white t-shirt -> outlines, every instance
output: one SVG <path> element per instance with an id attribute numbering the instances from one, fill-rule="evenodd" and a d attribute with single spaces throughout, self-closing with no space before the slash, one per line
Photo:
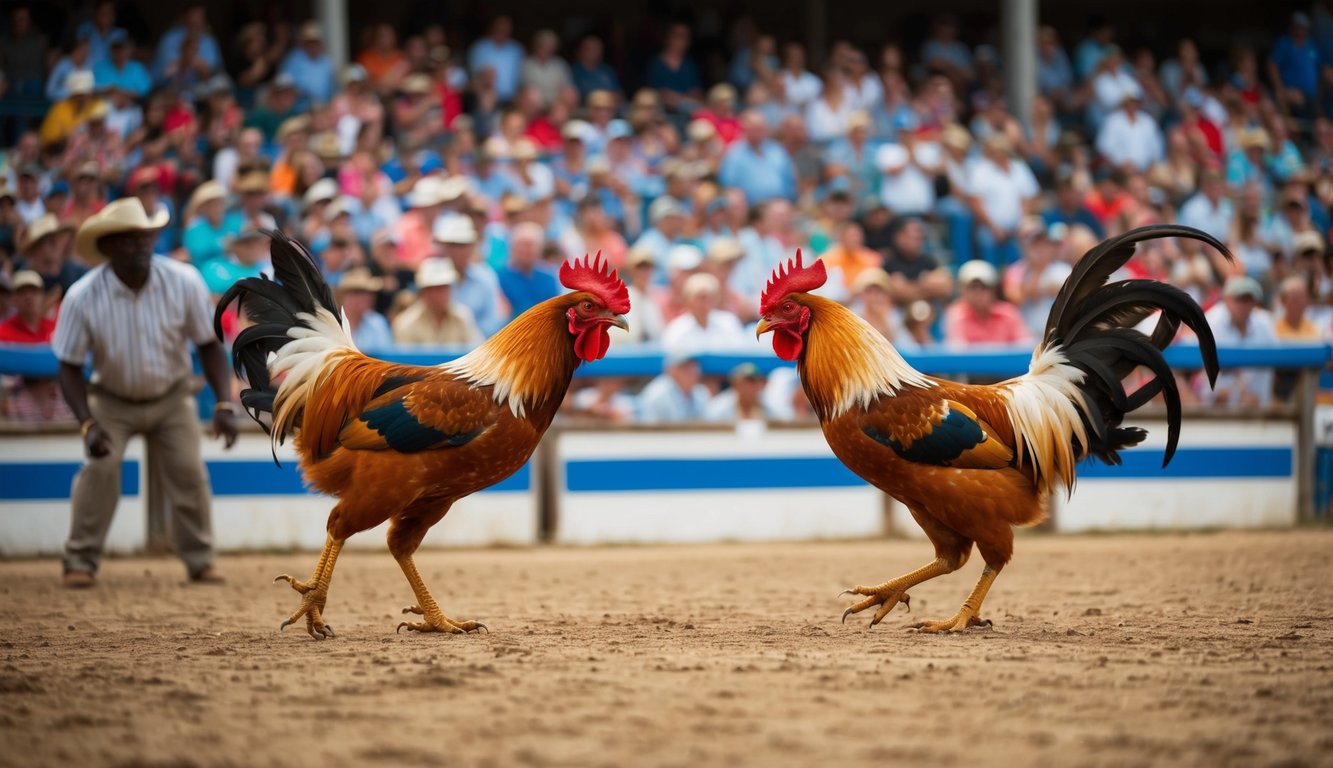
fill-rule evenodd
<path id="1" fill-rule="evenodd" d="M 967 184 L 967 191 L 977 199 L 993 225 L 1005 230 L 1015 230 L 1022 218 L 1024 210 L 1023 203 L 1039 194 L 1039 185 L 1027 165 L 1020 160 L 1010 158 L 1007 171 L 988 158 L 982 158 L 970 166 Z"/>
<path id="2" fill-rule="evenodd" d="M 667 350 L 691 352 L 711 352 L 734 351 L 745 346 L 747 340 L 739 319 L 730 312 L 715 309 L 709 312 L 706 328 L 700 326 L 693 315 L 688 312 L 682 314 L 667 324 L 662 335 L 662 347 Z"/>
<path id="3" fill-rule="evenodd" d="M 1113 164 L 1118 166 L 1128 162 L 1140 171 L 1145 171 L 1164 157 L 1164 146 L 1161 132 L 1153 118 L 1140 110 L 1132 122 L 1124 110 L 1117 110 L 1106 117 L 1097 135 L 1096 144 L 1098 152 Z"/>
<path id="4" fill-rule="evenodd" d="M 876 151 L 876 165 L 883 173 L 880 190 L 881 199 L 889 210 L 898 215 L 910 215 L 927 213 L 934 207 L 935 191 L 933 177 L 924 172 L 917 164 L 911 162 L 907 148 L 899 144 L 885 144 Z M 919 162 L 931 159 L 931 152 L 918 145 L 915 150 Z M 939 154 L 938 148 L 932 145 L 935 157 Z"/>
<path id="5" fill-rule="evenodd" d="M 798 74 L 793 74 L 785 69 L 781 74 L 784 87 L 785 103 L 799 110 L 803 110 L 820 95 L 822 88 L 822 83 L 819 78 L 806 70 Z"/>

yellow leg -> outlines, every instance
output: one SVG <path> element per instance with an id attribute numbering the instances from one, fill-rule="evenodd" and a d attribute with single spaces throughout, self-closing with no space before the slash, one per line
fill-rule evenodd
<path id="1" fill-rule="evenodd" d="M 426 632 L 466 633 L 485 629 L 489 632 L 488 628 L 483 624 L 474 620 L 454 621 L 445 616 L 423 582 L 410 554 L 405 554 L 396 558 L 416 597 L 417 605 L 402 609 L 404 613 L 412 613 L 423 616 L 424 621 L 415 623 L 403 622 L 398 626 L 398 631 L 405 627 L 411 631 Z"/>
<path id="2" fill-rule="evenodd" d="M 941 621 L 925 621 L 914 624 L 913 628 L 923 632 L 934 633 L 960 631 L 972 626 L 990 625 L 979 618 L 979 610 L 998 572 L 987 565 L 983 571 L 979 580 L 974 589 L 958 612 L 951 618 Z"/>
<path id="3" fill-rule="evenodd" d="M 847 608 L 841 617 L 844 623 L 848 616 L 878 605 L 879 607 L 869 625 L 874 627 L 900 602 L 910 611 L 910 598 L 906 590 L 935 577 L 950 573 L 957 568 L 943 558 L 938 559 L 914 571 L 874 587 L 857 586 L 844 591 L 842 595 L 850 594 L 863 595 L 868 597 Z"/>
<path id="4" fill-rule="evenodd" d="M 280 630 L 298 621 L 303 615 L 306 619 L 307 631 L 312 637 L 320 640 L 334 636 L 333 628 L 322 620 L 322 614 L 327 598 L 327 594 L 335 564 L 343 542 L 328 535 L 325 546 L 309 581 L 301 582 L 286 574 L 276 577 L 274 581 L 287 581 L 293 588 L 304 596 L 300 606 L 292 615 L 280 624 Z"/>

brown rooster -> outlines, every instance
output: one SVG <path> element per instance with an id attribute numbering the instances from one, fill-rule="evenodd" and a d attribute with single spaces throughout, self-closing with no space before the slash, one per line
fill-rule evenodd
<path id="1" fill-rule="evenodd" d="M 609 347 L 609 326 L 625 328 L 629 302 L 626 285 L 598 258 L 561 266 L 560 281 L 573 292 L 546 301 L 523 313 L 481 346 L 461 358 L 436 367 L 393 364 L 364 356 L 354 347 L 349 330 L 316 263 L 299 243 L 273 232 L 271 251 L 276 281 L 256 277 L 237 282 L 220 300 L 215 325 L 221 339 L 221 314 L 234 299 L 251 323 L 233 342 L 234 363 L 250 382 L 240 400 L 259 423 L 261 411 L 271 413 L 274 444 L 294 434 L 303 476 L 312 487 L 339 499 L 328 518 L 326 544 L 309 581 L 279 576 L 304 596 L 299 608 L 281 624 L 282 629 L 304 616 L 308 632 L 319 640 L 334 634 L 322 616 L 336 559 L 346 538 L 389 520 L 388 546 L 414 591 L 416 605 L 403 610 L 423 616 L 423 622 L 399 624 L 412 630 L 459 633 L 485 628 L 477 621 L 448 619 L 424 585 L 411 557 L 427 531 L 444 517 L 456 500 L 503 480 L 525 465 L 551 422 L 580 363 L 601 359 Z"/>
<path id="2" fill-rule="evenodd" d="M 1034 525 L 1046 517 L 1046 498 L 1056 486 L 1072 491 L 1078 461 L 1088 456 L 1118 465 L 1118 451 L 1143 441 L 1145 430 L 1120 427 L 1123 417 L 1161 393 L 1167 409 L 1168 436 L 1164 465 L 1171 460 L 1179 437 L 1181 414 L 1176 381 L 1161 354 L 1183 323 L 1195 331 L 1209 381 L 1215 380 L 1218 367 L 1214 338 L 1199 306 L 1181 290 L 1152 280 L 1106 281 L 1132 257 L 1136 242 L 1159 237 L 1186 237 L 1201 240 L 1231 258 L 1223 245 L 1207 234 L 1182 226 L 1150 226 L 1105 241 L 1084 256 L 1058 294 L 1027 374 L 993 386 L 967 385 L 927 376 L 911 368 L 883 335 L 842 305 L 809 292 L 824 284 L 826 276 L 822 261 L 803 267 L 799 251 L 794 262 L 774 272 L 761 299 L 759 333 L 774 332 L 773 348 L 781 359 L 797 361 L 801 381 L 834 454 L 856 474 L 904 504 L 935 546 L 935 560 L 912 572 L 874 587 L 857 586 L 843 593 L 865 596 L 843 612 L 845 617 L 878 605 L 870 626 L 879 623 L 898 603 L 909 604 L 909 588 L 963 567 L 975 544 L 986 564 L 979 582 L 958 613 L 944 620 L 919 622 L 913 626 L 927 632 L 955 631 L 984 623 L 978 613 L 990 587 L 1013 553 L 1013 526 Z M 1152 372 L 1152 379 L 1131 394 L 1121 382 L 1140 365 Z M 1160 311 L 1151 337 L 1134 327 Z"/>

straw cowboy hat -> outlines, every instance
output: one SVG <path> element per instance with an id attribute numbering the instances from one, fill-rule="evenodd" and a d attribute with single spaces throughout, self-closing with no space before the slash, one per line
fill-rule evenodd
<path id="1" fill-rule="evenodd" d="M 63 230 L 71 228 L 68 224 L 62 224 L 54 213 L 46 213 L 33 221 L 26 227 L 18 244 L 19 251 L 25 252 L 45 238 L 54 235 Z"/>
<path id="2" fill-rule="evenodd" d="M 89 262 L 103 261 L 107 257 L 98 250 L 97 242 L 101 238 L 108 235 L 126 232 L 155 232 L 161 229 L 168 223 L 171 215 L 163 208 L 150 218 L 138 197 L 127 197 L 107 204 L 102 210 L 86 219 L 75 236 L 74 252 Z"/>
<path id="3" fill-rule="evenodd" d="M 198 212 L 201 207 L 211 202 L 225 199 L 227 195 L 225 190 L 220 182 L 216 180 L 208 180 L 199 185 L 191 195 L 183 214 L 183 220 L 188 223 Z"/>

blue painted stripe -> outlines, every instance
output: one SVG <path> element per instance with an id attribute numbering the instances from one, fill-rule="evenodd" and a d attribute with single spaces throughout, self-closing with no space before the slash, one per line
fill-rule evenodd
<path id="1" fill-rule="evenodd" d="M 313 492 L 306 489 L 294 462 L 285 462 L 280 468 L 270 460 L 224 460 L 207 461 L 214 496 L 276 496 L 305 495 Z M 486 490 L 493 492 L 525 492 L 531 488 L 531 472 L 530 465 L 526 464 L 511 476 Z"/>
<path id="2" fill-rule="evenodd" d="M 1272 447 L 1194 448 L 1178 450 L 1169 466 L 1162 468 L 1163 451 L 1159 449 L 1130 450 L 1120 453 L 1124 463 L 1119 466 L 1109 466 L 1095 460 L 1083 462 L 1077 471 L 1080 479 L 1118 479 L 1287 478 L 1293 475 L 1293 447 Z"/>
<path id="3" fill-rule="evenodd" d="M 649 491 L 740 489 L 857 487 L 866 484 L 835 458 L 784 457 L 780 458 L 687 459 L 574 460 L 566 463 L 566 487 L 571 492 Z"/>
<path id="4" fill-rule="evenodd" d="M 623 459 L 573 460 L 566 465 L 566 489 L 571 492 L 627 492 L 860 487 L 866 484 L 834 458 L 726 458 L 710 459 Z M 1293 450 L 1287 447 L 1259 447 L 1251 448 L 1199 448 L 1179 450 L 1168 468 L 1161 468 L 1164 452 L 1158 448 L 1123 452 L 1123 464 L 1114 468 L 1092 460 L 1079 466 L 1080 479 L 1127 480 L 1161 480 L 1199 478 L 1287 478 L 1292 476 Z"/>
<path id="5" fill-rule="evenodd" d="M 34 463 L 19 462 L 0 464 L 0 501 L 18 501 L 65 500 L 69 498 L 74 477 L 82 466 L 82 462 L 56 462 Z M 139 495 L 140 491 L 139 477 L 140 473 L 139 463 L 136 459 L 122 462 L 121 475 L 122 496 L 131 497 Z"/>

